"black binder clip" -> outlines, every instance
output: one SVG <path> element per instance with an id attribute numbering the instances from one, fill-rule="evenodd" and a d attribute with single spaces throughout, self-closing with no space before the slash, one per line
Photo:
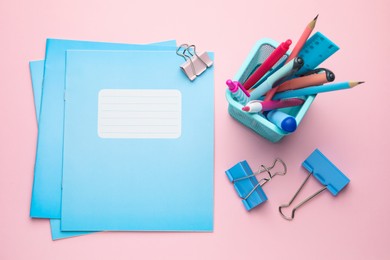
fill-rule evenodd
<path id="1" fill-rule="evenodd" d="M 248 211 L 268 200 L 268 199 L 262 188 L 263 185 L 272 179 L 275 175 L 285 175 L 287 172 L 287 168 L 285 163 L 280 159 L 276 159 L 272 166 L 268 167 L 261 165 L 258 170 L 254 173 L 249 166 L 246 160 L 238 163 L 234 166 L 226 171 L 226 175 L 233 184 L 235 188 L 245 207 Z M 282 170 L 276 172 L 272 174 L 271 171 L 278 162 L 282 165 Z M 256 175 L 260 174 L 266 172 L 268 176 L 261 179 L 257 181 Z"/>
<path id="2" fill-rule="evenodd" d="M 279 211 L 283 218 L 287 220 L 294 220 L 295 211 L 309 201 L 318 195 L 324 190 L 328 189 L 330 193 L 335 197 L 350 181 L 334 164 L 317 149 L 301 164 L 309 173 L 309 174 L 301 185 L 288 204 L 281 205 L 279 208 Z M 286 216 L 283 212 L 282 209 L 290 206 L 297 196 L 302 189 L 305 184 L 312 175 L 324 186 L 318 191 L 301 202 L 292 210 L 291 217 Z"/>
<path id="3" fill-rule="evenodd" d="M 177 49 L 176 54 L 184 58 L 185 62 L 185 63 L 180 66 L 180 67 L 190 80 L 193 81 L 196 77 L 200 75 L 208 68 L 212 66 L 213 62 L 210 58 L 207 52 L 204 52 L 199 55 L 197 54 L 195 45 L 181 44 Z"/>

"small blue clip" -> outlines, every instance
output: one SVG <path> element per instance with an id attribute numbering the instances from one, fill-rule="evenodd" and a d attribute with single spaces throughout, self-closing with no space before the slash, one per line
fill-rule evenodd
<path id="1" fill-rule="evenodd" d="M 307 202 L 315 197 L 323 191 L 327 189 L 335 197 L 350 181 L 334 164 L 317 149 L 301 164 L 310 174 L 306 178 L 302 184 L 292 198 L 288 204 L 281 205 L 279 208 L 279 211 L 284 218 L 288 220 L 293 220 L 294 216 L 296 210 Z M 299 193 L 302 189 L 305 184 L 312 175 L 323 185 L 325 185 L 321 189 L 298 204 L 292 211 L 291 217 L 287 217 L 287 216 L 283 214 L 282 209 L 290 206 Z"/>
<path id="2" fill-rule="evenodd" d="M 303 167 L 310 173 L 314 175 L 314 177 L 330 191 L 332 195 L 336 196 L 350 181 L 336 166 L 317 149 L 302 163 Z"/>
<path id="3" fill-rule="evenodd" d="M 260 166 L 258 171 L 254 173 L 253 172 L 246 161 L 239 162 L 234 166 L 226 171 L 226 175 L 233 184 L 236 191 L 240 198 L 241 198 L 246 210 L 250 211 L 250 210 L 268 200 L 268 199 L 262 188 L 262 186 L 270 180 L 277 175 L 285 175 L 287 171 L 287 168 L 284 162 L 280 159 L 276 159 L 271 167 L 267 167 L 263 165 Z M 270 170 L 274 168 L 277 162 L 281 163 L 283 167 L 283 171 L 272 174 Z M 268 177 L 257 180 L 255 176 L 263 172 L 267 172 Z"/>

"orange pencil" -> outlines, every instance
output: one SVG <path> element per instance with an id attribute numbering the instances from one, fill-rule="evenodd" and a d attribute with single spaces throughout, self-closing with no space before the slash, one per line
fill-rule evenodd
<path id="1" fill-rule="evenodd" d="M 297 56 L 307 40 L 314 28 L 315 27 L 318 16 L 318 14 L 306 27 L 299 40 L 292 51 L 290 55 L 287 59 L 285 63 L 289 63 L 288 62 L 296 57 L 298 57 Z"/>
<path id="2" fill-rule="evenodd" d="M 335 76 L 331 71 L 327 70 L 323 73 L 315 74 L 309 74 L 309 75 L 296 78 L 286 81 L 280 85 L 271 89 L 272 90 L 268 91 L 264 100 L 264 101 L 271 100 L 275 94 L 281 92 L 289 90 L 294 90 L 311 86 L 315 86 L 334 81 L 335 77 Z"/>

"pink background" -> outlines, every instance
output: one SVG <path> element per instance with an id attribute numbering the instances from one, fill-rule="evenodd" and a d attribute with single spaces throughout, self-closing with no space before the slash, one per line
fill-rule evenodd
<path id="1" fill-rule="evenodd" d="M 390 259 L 389 236 L 390 228 L 388 154 L 390 144 L 388 134 L 390 130 L 388 121 L 390 91 L 388 80 L 390 6 L 387 0 L 323 1 L 235 1 L 234 5 L 223 1 L 156 1 L 138 0 L 86 1 L 66 0 L 54 1 L 0 0 L 0 123 L 0 236 L 0 259 L 133 259 L 138 258 L 175 259 L 329 259 Z M 49 221 L 29 219 L 29 212 L 37 131 L 28 65 L 29 60 L 44 59 L 45 41 L 49 37 L 56 38 L 137 43 L 146 43 L 177 38 L 178 43 L 195 43 L 199 50 L 215 51 L 215 226 L 214 233 L 168 233 L 106 232 L 51 242 Z M 318 12 L 320 14 L 316 28 L 336 42 L 342 49 L 323 64 L 336 73 L 336 81 L 365 80 L 365 84 L 352 90 L 321 94 L 315 101 L 296 133 L 277 144 L 273 144 L 240 125 L 228 115 L 224 81 L 234 75 L 258 38 L 269 37 L 281 42 L 290 37 L 295 43 L 306 25 Z M 277 208 L 282 203 L 287 202 L 306 176 L 305 170 L 299 165 L 316 147 L 328 156 L 351 180 L 350 185 L 335 199 L 327 191 L 298 211 L 294 222 L 287 222 L 280 217 Z M 261 163 L 270 164 L 276 156 L 285 159 L 290 172 L 284 177 L 276 178 L 263 188 L 270 199 L 266 204 L 249 213 L 244 208 L 223 172 L 238 161 L 246 159 L 253 168 Z M 303 193 L 307 195 L 320 187 L 311 179 Z"/>

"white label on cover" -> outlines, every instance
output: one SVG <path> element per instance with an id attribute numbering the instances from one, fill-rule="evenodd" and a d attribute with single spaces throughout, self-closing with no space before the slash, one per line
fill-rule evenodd
<path id="1" fill-rule="evenodd" d="M 157 89 L 149 89 L 145 90 L 137 89 L 104 89 L 99 92 L 98 103 L 98 135 L 102 138 L 179 138 L 181 135 L 181 92 L 177 90 L 167 89 L 163 90 Z"/>

